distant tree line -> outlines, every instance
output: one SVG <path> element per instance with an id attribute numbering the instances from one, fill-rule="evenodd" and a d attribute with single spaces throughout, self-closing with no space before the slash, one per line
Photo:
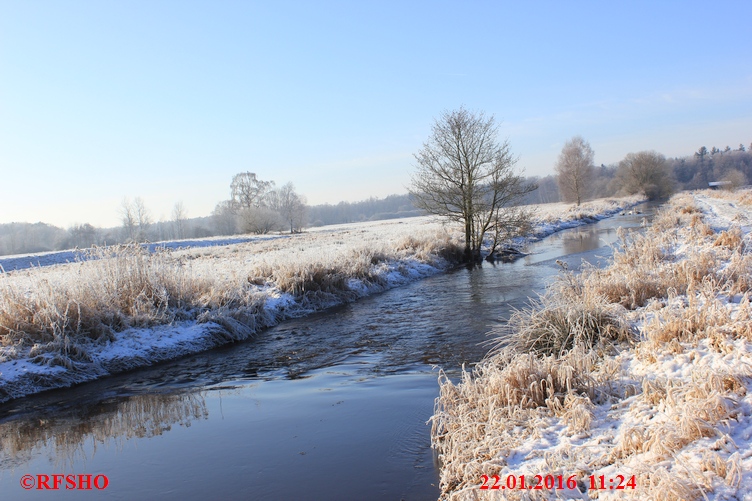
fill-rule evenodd
<path id="1" fill-rule="evenodd" d="M 275 231 L 301 231 L 304 227 L 374 220 L 417 216 L 425 213 L 414 206 L 412 195 L 390 195 L 383 199 L 371 198 L 362 201 L 308 206 L 303 196 L 296 193 L 290 182 L 277 189 L 272 181 L 259 180 L 253 173 L 240 173 L 234 177 L 230 187 L 230 199 L 219 203 L 211 216 L 189 218 L 187 210 L 182 202 L 175 203 L 170 220 L 155 221 L 142 199 L 124 199 L 119 210 L 122 226 L 112 228 L 99 228 L 87 223 L 73 225 L 67 229 L 40 222 L 0 224 L 0 255 L 33 253 L 114 244 L 132 241 L 159 241 Z M 652 198 L 662 198 L 675 191 L 707 188 L 710 181 L 723 182 L 727 189 L 745 185 L 752 179 L 752 144 L 747 147 L 741 144 L 736 148 L 701 147 L 694 153 L 685 157 L 669 158 L 653 151 L 629 153 L 621 162 L 608 165 L 584 165 L 588 181 L 580 184 L 580 200 L 622 195 L 641 191 Z M 536 184 L 538 189 L 522 196 L 521 203 L 532 204 L 568 201 L 576 203 L 577 195 L 571 188 L 562 187 L 562 170 L 575 164 L 566 162 L 566 144 L 557 164 L 558 175 L 525 178 L 529 184 Z M 588 158 L 588 142 L 580 138 L 567 144 L 582 149 L 573 156 Z"/>
<path id="2" fill-rule="evenodd" d="M 642 151 L 628 154 L 618 163 L 596 166 L 592 165 L 593 152 L 589 144 L 583 138 L 576 136 L 566 143 L 555 166 L 557 175 L 528 179 L 538 185 L 538 189 L 524 197 L 524 203 L 530 204 L 562 201 L 576 203 L 591 199 L 632 194 L 641 192 L 651 199 L 662 199 L 677 191 L 709 188 L 709 182 L 720 182 L 724 188 L 732 189 L 746 185 L 752 180 L 752 152 L 741 143 L 735 150 L 728 146 L 722 150 L 714 146 L 709 150 L 703 145 L 692 155 L 675 158 L 667 158 L 655 151 Z"/>
<path id="3" fill-rule="evenodd" d="M 100 228 L 87 223 L 73 225 L 67 229 L 44 223 L 18 223 L 0 224 L 0 255 L 23 254 L 124 243 L 130 241 L 157 241 L 188 239 L 269 231 L 300 231 L 304 227 L 372 220 L 417 216 L 424 213 L 413 206 L 409 195 L 391 195 L 383 199 L 372 198 L 359 202 L 345 202 L 302 207 L 296 203 L 290 186 L 280 192 L 282 200 L 276 199 L 270 202 L 269 206 L 280 207 L 284 214 L 272 214 L 269 218 L 269 208 L 244 210 L 228 209 L 229 200 L 219 203 L 211 216 L 189 218 L 182 202 L 175 204 L 170 220 L 154 221 L 148 208 L 144 206 L 139 220 L 137 209 L 138 200 L 124 200 L 119 210 L 123 225 L 111 228 Z M 268 221 L 272 222 L 271 226 L 266 226 Z"/>
<path id="4" fill-rule="evenodd" d="M 411 195 L 407 194 L 401 195 L 390 195 L 382 199 L 372 197 L 362 201 L 354 202 L 340 202 L 336 204 L 323 204 L 308 207 L 309 226 L 320 226 L 334 224 L 358 222 L 419 216 L 425 213 L 415 207 Z"/>

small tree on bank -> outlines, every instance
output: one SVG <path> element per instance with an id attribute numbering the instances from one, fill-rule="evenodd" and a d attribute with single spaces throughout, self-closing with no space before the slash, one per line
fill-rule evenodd
<path id="1" fill-rule="evenodd" d="M 588 142 L 580 136 L 576 136 L 566 142 L 559 156 L 555 169 L 558 176 L 559 189 L 563 199 L 568 202 L 576 202 L 578 206 L 588 194 L 586 184 L 592 177 L 594 153 Z"/>
<path id="2" fill-rule="evenodd" d="M 478 262 L 481 258 L 481 247 L 486 233 L 496 229 L 508 229 L 508 208 L 514 205 L 526 194 L 535 189 L 512 171 L 516 160 L 512 155 L 507 141 L 498 142 L 498 129 L 493 116 L 486 118 L 483 113 L 475 114 L 461 108 L 455 111 L 445 111 L 433 126 L 431 135 L 420 152 L 415 155 L 417 166 L 409 191 L 414 198 L 414 205 L 430 213 L 446 217 L 463 225 L 465 236 L 465 260 Z"/>

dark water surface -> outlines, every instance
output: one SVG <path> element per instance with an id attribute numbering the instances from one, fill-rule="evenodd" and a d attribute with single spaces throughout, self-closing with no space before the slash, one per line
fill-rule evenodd
<path id="1" fill-rule="evenodd" d="M 459 269 L 267 330 L 255 339 L 69 389 L 52 391 L 0 405 L 0 499 L 104 498 L 109 499 L 434 500 L 438 497 L 438 476 L 430 446 L 428 421 L 438 394 L 437 367 L 457 376 L 461 366 L 478 362 L 488 350 L 489 331 L 502 325 L 514 307 L 520 308 L 559 273 L 558 258 L 575 270 L 583 260 L 605 263 L 616 240 L 616 227 L 639 228 L 651 208 L 642 207 L 646 215 L 619 216 L 585 227 L 563 231 L 530 246 L 530 255 L 513 263 Z M 80 474 L 107 475 L 108 488 L 85 494 L 62 486 L 59 492 L 21 488 L 21 478 L 25 475 Z"/>

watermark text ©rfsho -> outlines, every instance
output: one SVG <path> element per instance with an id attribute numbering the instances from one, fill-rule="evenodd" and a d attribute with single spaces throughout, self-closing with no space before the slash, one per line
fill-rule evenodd
<path id="1" fill-rule="evenodd" d="M 20 483 L 22 487 L 27 490 L 103 490 L 107 488 L 109 484 L 109 480 L 106 475 L 100 474 L 95 476 L 90 474 L 70 474 L 66 475 L 62 474 L 40 474 L 34 475 L 26 474 L 21 478 Z"/>

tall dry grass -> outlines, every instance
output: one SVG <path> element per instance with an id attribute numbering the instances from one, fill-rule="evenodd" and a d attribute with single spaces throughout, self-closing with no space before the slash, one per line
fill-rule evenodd
<path id="1" fill-rule="evenodd" d="M 472 499 L 476 495 L 483 497 L 484 493 L 477 491 L 481 475 L 498 475 L 507 464 L 505 453 L 536 437 L 539 429 L 545 426 L 547 417 L 551 415 L 561 415 L 573 431 L 586 431 L 592 419 L 590 411 L 592 399 L 602 399 L 609 395 L 612 388 L 608 381 L 608 369 L 598 365 L 599 355 L 579 347 L 559 357 L 520 353 L 505 348 L 470 372 L 463 371 L 460 381 L 456 385 L 445 375 L 440 376 L 440 392 L 431 422 L 432 442 L 439 452 L 442 499 Z"/>
<path id="2" fill-rule="evenodd" d="M 591 293 L 603 297 L 608 303 L 617 303 L 629 309 L 644 307 L 650 300 L 667 298 L 670 293 L 684 294 L 691 285 L 716 276 L 719 262 L 716 252 L 705 244 L 716 237 L 712 229 L 701 220 L 694 205 L 688 202 L 679 209 L 669 207 L 656 214 L 651 231 L 643 234 L 620 232 L 621 245 L 614 251 L 612 266 L 602 269 L 590 267 L 584 271 L 584 287 L 590 289 Z M 693 242 L 688 248 L 679 245 L 685 241 Z"/>
<path id="3" fill-rule="evenodd" d="M 112 341 L 114 333 L 127 328 L 169 323 L 196 307 L 202 283 L 194 278 L 166 252 L 149 253 L 139 246 L 130 245 L 94 250 L 88 259 L 69 265 L 66 270 L 30 270 L 0 280 L 0 345 L 5 346 L 31 346 L 30 357 L 40 357 L 46 353 L 55 354 L 45 360 L 48 364 L 70 366 L 72 362 L 89 360 L 83 341 Z"/>

